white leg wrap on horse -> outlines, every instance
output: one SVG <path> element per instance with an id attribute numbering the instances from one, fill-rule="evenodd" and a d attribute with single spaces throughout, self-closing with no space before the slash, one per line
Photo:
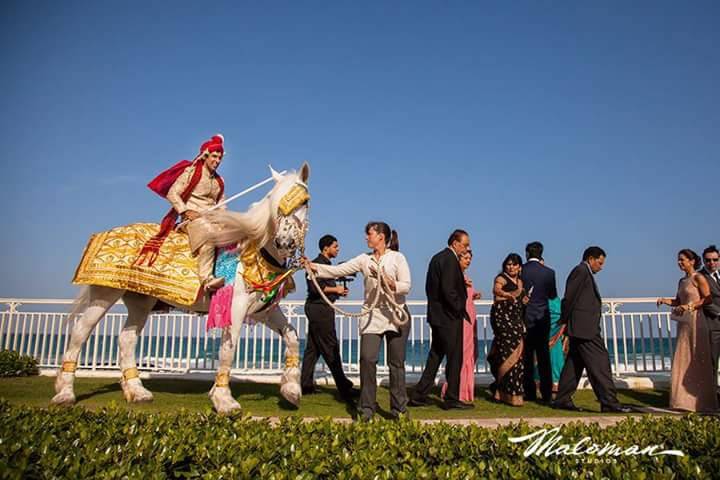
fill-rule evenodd
<path id="1" fill-rule="evenodd" d="M 125 325 L 120 333 L 118 341 L 119 345 L 119 363 L 123 373 L 120 382 L 126 402 L 148 402 L 153 400 L 153 394 L 142 385 L 136 365 L 135 352 L 139 332 L 144 327 L 151 310 L 157 299 L 138 294 L 128 293 L 123 297 L 128 311 L 128 317 Z"/>
<path id="2" fill-rule="evenodd" d="M 62 367 L 58 370 L 54 386 L 56 394 L 51 400 L 51 403 L 57 405 L 71 405 L 75 403 L 74 384 L 75 371 L 77 366 L 77 362 L 64 361 Z"/>
<path id="3" fill-rule="evenodd" d="M 220 369 L 216 375 L 215 382 L 209 394 L 211 400 L 216 411 L 221 414 L 225 414 L 230 413 L 241 408 L 240 404 L 233 398 L 229 385 L 230 375 L 229 369 Z"/>
<path id="4" fill-rule="evenodd" d="M 142 385 L 137 368 L 133 367 L 128 369 L 123 370 L 120 382 L 124 397 L 128 403 L 134 403 L 149 402 L 153 400 L 153 394 Z"/>
<path id="5" fill-rule="evenodd" d="M 122 295 L 123 291 L 105 287 L 90 286 L 88 292 L 88 306 L 81 316 L 75 319 L 66 351 L 63 356 L 63 364 L 56 377 L 55 385 L 56 395 L 51 399 L 51 403 L 58 405 L 70 405 L 75 403 L 74 382 L 78 358 L 82 348 L 94 328 L 103 317 L 107 311 Z"/>
<path id="6" fill-rule="evenodd" d="M 219 367 L 216 377 L 216 381 L 209 393 L 214 409 L 219 413 L 224 414 L 232 412 L 241 408 L 240 404 L 233 398 L 229 385 L 229 373 L 231 369 L 237 343 L 242 325 L 244 321 L 248 306 L 248 296 L 244 288 L 235 287 L 231 309 L 232 323 L 230 326 L 223 329 L 221 344 L 219 354 Z"/>
<path id="7" fill-rule="evenodd" d="M 219 366 L 214 385 L 209 393 L 210 398 L 216 411 L 222 414 L 226 414 L 241 408 L 240 404 L 233 398 L 229 385 L 230 375 L 230 371 L 235 350 L 236 340 L 239 334 L 242 322 L 237 322 L 228 327 L 224 328 L 219 356 Z"/>
<path id="8" fill-rule="evenodd" d="M 282 336 L 286 346 L 285 357 L 285 368 L 281 377 L 280 391 L 282 396 L 289 402 L 298 407 L 302 396 L 302 391 L 300 386 L 299 351 L 299 343 L 297 333 L 295 329 L 287 320 L 280 308 L 275 308 L 268 316 L 266 322 L 268 326 Z"/>

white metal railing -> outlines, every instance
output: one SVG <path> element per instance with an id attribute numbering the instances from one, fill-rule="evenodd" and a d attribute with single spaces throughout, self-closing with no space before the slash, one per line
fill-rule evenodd
<path id="1" fill-rule="evenodd" d="M 666 372 L 670 370 L 675 343 L 675 327 L 671 323 L 668 310 L 660 311 L 655 307 L 655 298 L 608 298 L 603 301 L 604 310 L 601 328 L 615 374 L 627 372 Z M 138 366 L 141 370 L 183 372 L 216 370 L 221 333 L 217 330 L 205 331 L 205 317 L 183 313 L 152 314 L 139 338 L 137 349 Z M 44 299 L 0 298 L 4 310 L 0 312 L 0 349 L 11 349 L 37 358 L 42 369 L 60 366 L 69 338 L 70 326 L 66 320 L 72 299 Z M 280 337 L 263 324 L 244 324 L 233 365 L 234 373 L 277 373 L 282 370 L 284 346 Z M 82 369 L 98 370 L 118 368 L 118 335 L 128 316 L 121 303 L 113 309 L 98 323 L 81 351 L 78 367 Z M 424 367 L 431 337 L 425 314 L 426 301 L 408 301 L 411 312 L 411 329 L 407 345 L 406 366 L 408 373 L 420 373 Z M 358 373 L 360 344 L 357 319 L 337 315 L 336 326 L 344 367 L 348 373 Z M 489 317 L 490 300 L 476 301 L 479 357 L 475 373 L 489 372 L 486 358 L 492 338 Z M 281 308 L 299 333 L 302 352 L 307 331 L 307 320 L 303 312 L 303 300 L 281 302 Z M 339 301 L 338 305 L 353 310 L 360 309 L 361 301 Z M 379 373 L 387 373 L 386 353 L 383 348 L 379 363 Z M 319 369 L 326 370 L 325 366 L 319 361 Z"/>

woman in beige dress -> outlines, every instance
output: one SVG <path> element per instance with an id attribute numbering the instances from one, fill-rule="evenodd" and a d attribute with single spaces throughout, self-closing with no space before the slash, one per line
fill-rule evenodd
<path id="1" fill-rule="evenodd" d="M 704 276 L 696 272 L 700 265 L 700 257 L 690 249 L 683 249 L 678 254 L 678 266 L 686 274 L 680 281 L 675 299 L 658 298 L 657 303 L 673 307 L 671 318 L 678 322 L 677 327 L 676 349 L 673 359 L 671 375 L 670 408 L 694 412 L 710 412 L 718 409 L 711 359 L 710 341 L 702 306 L 711 301 L 709 286 Z"/>

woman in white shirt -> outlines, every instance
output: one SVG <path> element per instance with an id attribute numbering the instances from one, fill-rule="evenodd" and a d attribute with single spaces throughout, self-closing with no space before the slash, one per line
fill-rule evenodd
<path id="1" fill-rule="evenodd" d="M 376 408 L 376 394 L 377 386 L 376 369 L 382 338 L 385 336 L 390 377 L 391 410 L 395 418 L 406 413 L 407 397 L 405 382 L 405 347 L 410 328 L 410 314 L 405 303 L 405 299 L 411 288 L 411 278 L 409 266 L 403 254 L 398 251 L 398 234 L 383 222 L 369 222 L 365 228 L 367 246 L 372 249 L 372 253 L 365 253 L 339 265 L 325 265 L 313 263 L 304 258 L 305 265 L 314 271 L 319 278 L 336 278 L 360 272 L 364 275 L 364 309 L 367 314 L 360 319 L 359 326 L 361 337 L 360 360 L 360 371 L 361 385 L 360 408 L 363 420 L 371 420 Z M 378 299 L 379 275 L 383 275 L 382 282 L 383 288 Z"/>

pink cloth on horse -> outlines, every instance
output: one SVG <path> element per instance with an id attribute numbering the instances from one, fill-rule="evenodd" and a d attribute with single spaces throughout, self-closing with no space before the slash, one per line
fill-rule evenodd
<path id="1" fill-rule="evenodd" d="M 476 318 L 476 310 L 473 298 L 475 292 L 472 287 L 467 287 L 467 295 L 466 310 L 471 322 L 463 321 L 463 353 L 460 377 L 460 383 L 459 400 L 465 402 L 473 402 L 474 398 L 474 382 L 475 356 L 475 340 Z M 441 397 L 444 398 L 447 387 L 447 381 L 442 385 Z"/>
<path id="2" fill-rule="evenodd" d="M 233 284 L 228 284 L 217 290 L 211 299 L 210 304 L 206 328 L 208 330 L 212 328 L 223 328 L 231 325 L 232 321 L 231 314 L 231 310 L 233 294 Z"/>

